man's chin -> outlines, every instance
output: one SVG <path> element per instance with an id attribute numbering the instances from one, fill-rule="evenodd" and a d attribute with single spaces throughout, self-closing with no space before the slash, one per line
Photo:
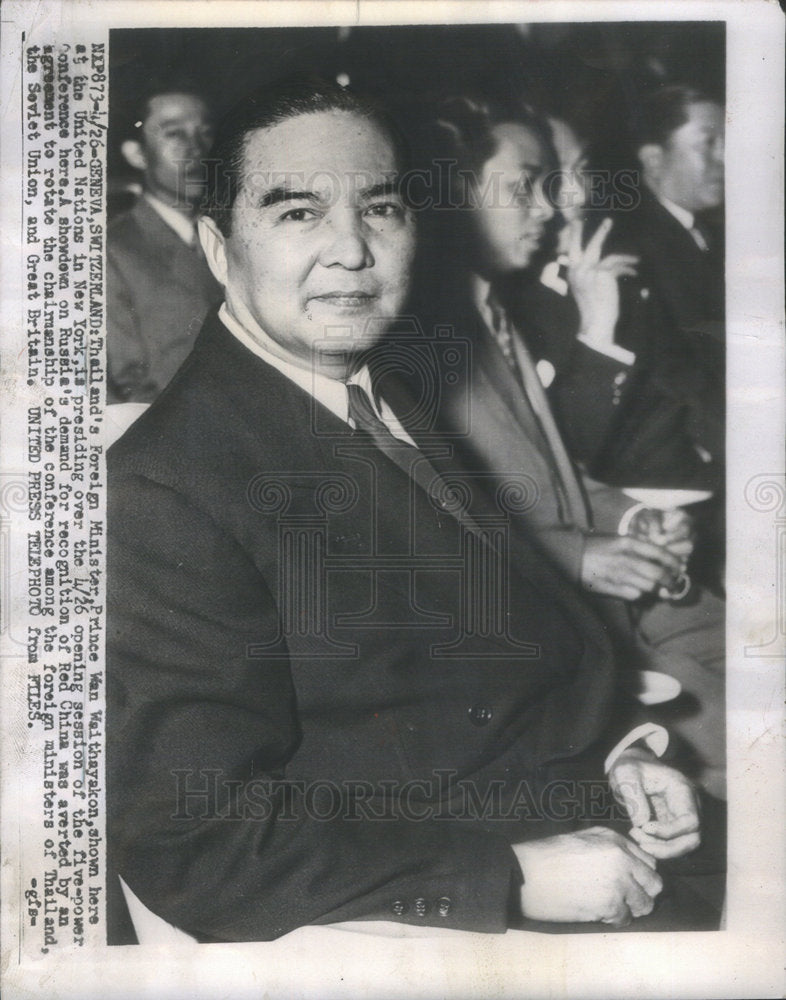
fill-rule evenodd
<path id="1" fill-rule="evenodd" d="M 322 304 L 311 302 L 309 306 L 307 316 L 316 329 L 322 330 L 325 341 L 340 343 L 346 350 L 360 344 L 360 350 L 371 345 L 381 338 L 396 318 L 387 312 L 382 315 L 378 303 L 361 307 L 354 304 L 348 307 Z"/>

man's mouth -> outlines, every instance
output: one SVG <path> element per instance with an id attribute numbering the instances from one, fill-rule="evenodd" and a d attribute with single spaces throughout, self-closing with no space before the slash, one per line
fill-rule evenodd
<path id="1" fill-rule="evenodd" d="M 535 246 L 539 245 L 543 237 L 543 230 L 539 230 L 534 232 L 529 232 L 522 235 L 521 241 Z"/>
<path id="2" fill-rule="evenodd" d="M 346 291 L 333 291 L 309 297 L 311 302 L 315 301 L 324 303 L 339 308 L 355 308 L 364 307 L 376 300 L 377 296 L 371 293 L 360 290 L 348 290 Z"/>

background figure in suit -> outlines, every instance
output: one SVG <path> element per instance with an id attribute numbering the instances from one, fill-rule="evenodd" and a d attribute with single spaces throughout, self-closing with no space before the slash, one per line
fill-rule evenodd
<path id="1" fill-rule="evenodd" d="M 247 99 L 225 121 L 215 142 L 218 165 L 200 231 L 209 264 L 225 290 L 225 303 L 206 321 L 196 347 L 167 389 L 109 452 L 108 828 L 110 891 L 118 894 L 117 874 L 156 913 L 205 940 L 272 939 L 301 924 L 376 918 L 493 932 L 526 919 L 571 928 L 577 920 L 604 930 L 639 918 L 643 926 L 712 926 L 673 897 L 649 917 L 663 884 L 655 863 L 688 861 L 699 840 L 695 794 L 684 777 L 658 760 L 665 732 L 646 723 L 632 731 L 603 629 L 593 613 L 514 528 L 504 505 L 474 513 L 462 501 L 471 481 L 445 463 L 451 449 L 425 429 L 418 447 L 371 380 L 369 354 L 405 304 L 415 244 L 414 217 L 400 190 L 402 162 L 395 134 L 379 111 L 336 85 L 291 81 Z M 609 782 L 632 817 L 616 829 L 606 800 L 602 828 L 593 810 L 606 756 Z"/>
<path id="2" fill-rule="evenodd" d="M 451 211 L 437 205 L 419 273 L 426 278 L 415 298 L 415 309 L 427 327 L 451 328 L 472 342 L 471 379 L 439 379 L 435 395 L 440 429 L 452 435 L 465 466 L 488 474 L 495 489 L 503 477 L 517 471 L 532 478 L 531 495 L 521 514 L 533 536 L 570 580 L 601 598 L 598 604 L 632 662 L 675 675 L 698 702 L 697 710 L 676 726 L 699 754 L 701 780 L 717 794 L 724 794 L 724 602 L 696 587 L 689 604 L 675 605 L 668 599 L 691 551 L 689 517 L 679 509 L 656 514 L 642 509 L 620 491 L 577 472 L 564 445 L 524 339 L 511 322 L 498 294 L 499 281 L 511 273 L 527 267 L 540 245 L 553 210 L 544 190 L 549 178 L 548 135 L 542 123 L 520 107 L 457 98 L 442 105 L 436 113 L 434 163 L 452 170 L 438 188 L 443 191 L 452 182 Z M 574 268 L 595 274 L 614 290 L 618 276 L 634 265 L 629 255 L 611 255 L 600 262 L 602 230 L 584 248 L 575 240 L 571 249 Z M 658 526 L 654 533 L 642 529 L 645 520 Z"/>
<path id="3" fill-rule="evenodd" d="M 190 92 L 164 91 L 151 94 L 141 102 L 133 137 L 125 140 L 121 150 L 128 163 L 142 174 L 143 193 L 131 209 L 111 222 L 107 234 L 108 332 L 108 402 L 150 402 L 160 393 L 192 348 L 207 311 L 220 298 L 220 289 L 208 269 L 196 233 L 196 213 L 204 192 L 206 169 L 204 158 L 211 148 L 213 127 L 209 110 L 202 98 Z"/>
<path id="4" fill-rule="evenodd" d="M 697 510 L 697 545 L 691 563 L 692 573 L 719 591 L 723 562 L 724 436 L 723 348 L 705 334 L 679 329 L 660 295 L 638 274 L 641 258 L 634 245 L 625 235 L 625 210 L 633 207 L 635 192 L 622 186 L 623 174 L 612 186 L 595 184 L 583 144 L 564 121 L 549 121 L 561 171 L 548 187 L 558 207 L 555 255 L 546 264 L 537 256 L 526 272 L 511 272 L 499 292 L 538 365 L 548 364 L 548 395 L 567 450 L 593 477 L 618 486 L 710 491 L 715 496 Z M 583 253 L 586 242 L 594 253 Z M 624 260 L 624 271 L 614 266 Z"/>
<path id="5" fill-rule="evenodd" d="M 633 211 L 617 213 L 618 241 L 640 256 L 642 279 L 664 303 L 673 324 L 683 330 L 701 330 L 722 341 L 724 334 L 724 248 L 722 220 L 719 215 L 724 199 L 724 108 L 716 99 L 692 88 L 674 85 L 655 90 L 643 101 L 634 124 L 634 147 L 642 172 L 641 201 Z"/>

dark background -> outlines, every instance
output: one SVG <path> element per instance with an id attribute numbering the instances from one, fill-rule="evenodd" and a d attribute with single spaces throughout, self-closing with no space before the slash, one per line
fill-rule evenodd
<path id="1" fill-rule="evenodd" d="M 119 155 L 119 146 L 136 117 L 139 95 L 152 83 L 168 88 L 189 84 L 204 93 L 219 116 L 247 93 L 281 75 L 301 69 L 333 77 L 345 73 L 353 84 L 384 99 L 406 129 L 431 98 L 460 92 L 518 93 L 542 110 L 567 119 L 596 146 L 606 150 L 611 162 L 624 153 L 628 124 L 642 92 L 660 81 L 698 84 L 723 101 L 725 78 L 725 26 L 723 22 L 609 22 L 573 24 L 569 23 L 329 28 L 114 29 L 110 34 L 110 115 L 109 154 L 110 194 L 121 190 L 134 176 Z"/>

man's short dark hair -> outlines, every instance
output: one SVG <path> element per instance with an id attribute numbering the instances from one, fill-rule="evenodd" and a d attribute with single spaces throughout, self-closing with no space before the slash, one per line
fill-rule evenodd
<path id="1" fill-rule="evenodd" d="M 150 114 L 151 102 L 158 97 L 177 94 L 185 94 L 201 101 L 212 115 L 210 101 L 193 80 L 184 76 L 163 80 L 157 79 L 151 81 L 138 93 L 133 102 L 126 117 L 124 138 L 135 139 L 143 143 L 143 134 L 142 127 Z"/>
<path id="2" fill-rule="evenodd" d="M 509 123 L 519 124 L 533 131 L 540 141 L 552 166 L 556 166 L 556 156 L 547 123 L 534 109 L 524 102 L 513 99 L 508 101 L 472 96 L 454 96 L 445 100 L 437 107 L 434 122 L 441 145 L 441 154 L 453 155 L 460 170 L 478 177 L 482 171 L 483 166 L 497 151 L 498 141 L 493 132 L 496 126 Z"/>
<path id="3" fill-rule="evenodd" d="M 696 88 L 678 84 L 672 84 L 660 87 L 646 95 L 636 111 L 632 125 L 632 133 L 636 150 L 647 144 L 665 145 L 673 133 L 688 121 L 690 107 L 698 103 L 722 103 L 708 92 Z"/>
<path id="4" fill-rule="evenodd" d="M 227 114 L 219 124 L 211 154 L 206 193 L 201 208 L 202 213 L 212 219 L 225 237 L 231 234 L 232 210 L 242 185 L 245 155 L 248 139 L 252 133 L 302 115 L 330 111 L 351 112 L 372 122 L 389 136 L 399 168 L 403 171 L 405 166 L 405 146 L 402 136 L 384 109 L 372 100 L 338 84 L 318 77 L 297 75 L 267 86 L 246 97 Z"/>

